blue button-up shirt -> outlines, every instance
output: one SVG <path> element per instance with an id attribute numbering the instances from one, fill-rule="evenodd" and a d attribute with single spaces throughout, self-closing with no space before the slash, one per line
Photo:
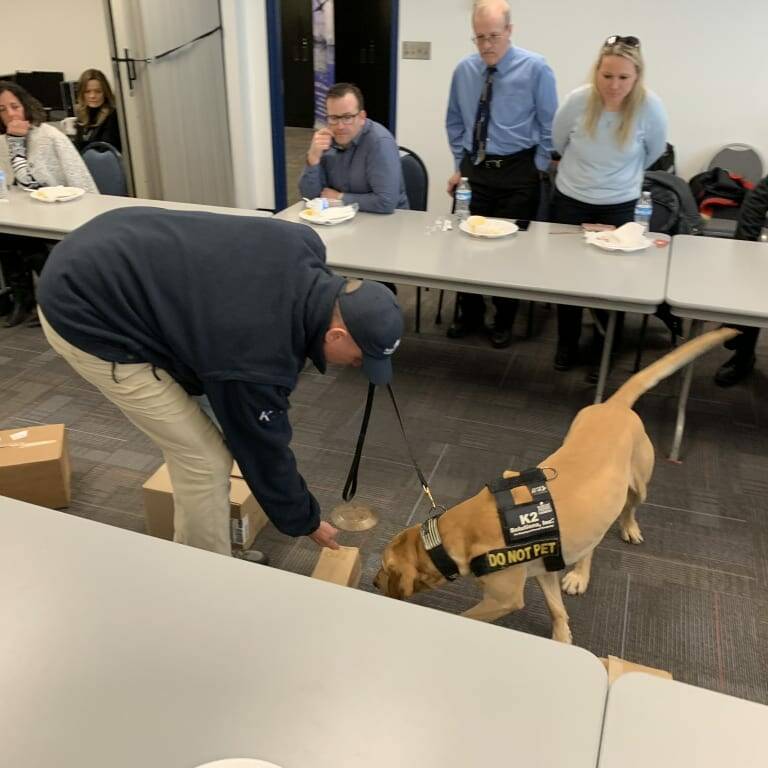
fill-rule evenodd
<path id="1" fill-rule="evenodd" d="M 557 97 L 554 73 L 541 55 L 512 46 L 498 63 L 494 77 L 486 151 L 488 155 L 507 156 L 532 147 L 537 146 L 535 162 L 539 170 L 545 171 L 550 163 L 552 147 L 552 121 L 557 108 Z M 448 139 L 458 168 L 464 154 L 472 152 L 472 138 L 476 115 L 487 68 L 480 55 L 475 53 L 462 60 L 457 66 L 452 79 L 446 121 Z"/>
<path id="2" fill-rule="evenodd" d="M 299 181 L 300 194 L 308 198 L 318 197 L 326 187 L 342 192 L 344 204 L 358 203 L 360 210 L 377 213 L 391 213 L 396 209 L 409 209 L 401 166 L 399 152 L 395 139 L 385 127 L 374 121 L 367 119 L 359 134 L 344 148 L 335 145 L 323 154 L 320 163 L 314 166 L 306 165 Z"/>

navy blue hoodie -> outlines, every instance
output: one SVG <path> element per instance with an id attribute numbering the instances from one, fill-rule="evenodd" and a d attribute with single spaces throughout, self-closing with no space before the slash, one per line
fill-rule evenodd
<path id="1" fill-rule="evenodd" d="M 192 395 L 207 394 L 228 444 L 252 492 L 279 531 L 295 536 L 311 533 L 319 526 L 319 507 L 299 473 L 290 447 L 289 396 L 308 357 L 324 373 L 323 338 L 344 280 L 325 266 L 325 248 L 316 233 L 306 226 L 264 218 L 136 207 L 105 213 L 76 230 L 52 250 L 38 286 L 38 301 L 49 323 L 69 343 L 104 360 L 117 363 L 147 362 L 166 371 Z"/>

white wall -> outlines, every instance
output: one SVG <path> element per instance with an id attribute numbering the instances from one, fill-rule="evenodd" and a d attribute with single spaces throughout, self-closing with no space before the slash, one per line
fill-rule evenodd
<path id="1" fill-rule="evenodd" d="M 613 0 L 589 0 L 580 4 L 560 0 L 511 1 L 514 29 L 512 42 L 545 55 L 555 72 L 560 98 L 583 82 L 603 40 L 611 34 L 636 35 L 641 39 L 647 67 L 647 84 L 663 99 L 670 117 L 669 140 L 675 145 L 678 173 L 686 179 L 703 168 L 718 146 L 734 140 L 755 145 L 768 162 L 768 98 L 765 94 L 766 51 L 765 34 L 768 27 L 768 1 L 746 0 L 729 5 L 716 0 L 646 0 L 642 3 L 619 4 Z M 445 135 L 444 120 L 452 69 L 462 56 L 473 51 L 470 24 L 471 0 L 400 0 L 400 40 L 432 41 L 431 61 L 399 60 L 397 141 L 422 155 L 430 174 L 430 209 L 443 214 L 450 201 L 443 188 L 453 166 Z"/>
<path id="2" fill-rule="evenodd" d="M 2 5 L 2 41 L 0 45 L 0 75 L 23 70 L 63 71 L 66 79 L 75 81 L 86 68 L 99 68 L 112 80 L 112 71 L 102 0 L 6 0 Z"/>

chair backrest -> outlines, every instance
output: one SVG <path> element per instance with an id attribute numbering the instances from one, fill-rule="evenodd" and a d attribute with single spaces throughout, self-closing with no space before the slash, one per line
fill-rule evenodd
<path id="1" fill-rule="evenodd" d="M 714 156 L 710 162 L 708 168 L 710 170 L 716 167 L 722 168 L 732 173 L 740 175 L 745 179 L 755 184 L 763 177 L 763 161 L 757 150 L 750 145 L 738 143 L 734 143 L 722 147 Z"/>
<path id="2" fill-rule="evenodd" d="M 105 142 L 93 142 L 85 147 L 82 154 L 83 159 L 96 184 L 98 189 L 101 194 L 120 196 L 128 196 L 127 182 L 120 153 L 111 145 Z"/>
<path id="3" fill-rule="evenodd" d="M 404 147 L 399 147 L 401 165 L 407 197 L 412 210 L 427 211 L 429 181 L 427 169 L 421 159 L 412 151 Z"/>

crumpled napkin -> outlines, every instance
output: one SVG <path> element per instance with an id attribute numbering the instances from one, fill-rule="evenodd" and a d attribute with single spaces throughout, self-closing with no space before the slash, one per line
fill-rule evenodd
<path id="1" fill-rule="evenodd" d="M 600 246 L 640 249 L 649 247 L 653 242 L 644 236 L 644 227 L 637 223 L 631 222 L 611 231 L 602 231 L 598 232 L 590 231 L 585 231 L 584 234 L 585 239 L 588 243 Z"/>

